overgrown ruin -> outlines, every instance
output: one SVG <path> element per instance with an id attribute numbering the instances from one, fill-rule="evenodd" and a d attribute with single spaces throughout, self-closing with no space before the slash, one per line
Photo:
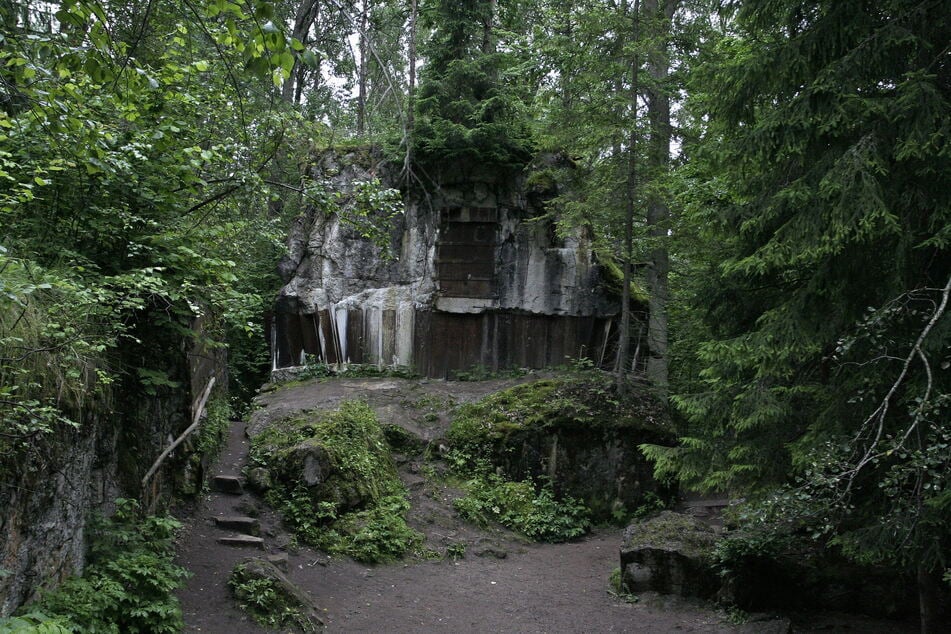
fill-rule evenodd
<path id="1" fill-rule="evenodd" d="M 443 171 L 431 192 L 408 194 L 404 212 L 393 224 L 390 237 L 394 260 L 386 261 L 382 251 L 341 219 L 314 206 L 294 225 L 288 239 L 289 253 L 279 266 L 284 282 L 271 322 L 272 369 L 301 365 L 308 359 L 330 364 L 353 363 L 406 366 L 425 376 L 444 377 L 455 371 L 480 366 L 493 371 L 515 367 L 536 368 L 561 365 L 571 358 L 589 358 L 600 364 L 613 359 L 613 320 L 620 306 L 602 287 L 602 270 L 593 253 L 590 236 L 581 229 L 562 239 L 544 216 L 544 200 L 554 194 L 551 181 L 458 166 Z M 378 177 L 386 187 L 397 185 L 397 171 L 365 150 L 344 154 L 324 153 L 312 168 L 311 177 L 341 195 L 345 209 L 355 185 Z"/>

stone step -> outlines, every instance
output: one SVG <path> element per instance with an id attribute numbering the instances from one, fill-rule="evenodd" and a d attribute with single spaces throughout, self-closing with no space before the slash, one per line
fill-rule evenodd
<path id="1" fill-rule="evenodd" d="M 218 492 L 235 495 L 239 495 L 243 493 L 243 488 L 241 479 L 237 476 L 221 475 L 216 475 L 212 481 L 212 489 Z"/>
<path id="2" fill-rule="evenodd" d="M 214 520 L 217 527 L 228 530 L 236 531 L 246 535 L 256 536 L 260 535 L 260 524 L 258 519 L 244 516 L 226 516 L 222 517 L 215 517 Z"/>
<path id="3" fill-rule="evenodd" d="M 264 546 L 264 538 L 247 535 L 238 535 L 236 536 L 221 537 L 217 539 L 217 542 L 224 545 L 239 547 L 255 547 L 263 550 Z"/>

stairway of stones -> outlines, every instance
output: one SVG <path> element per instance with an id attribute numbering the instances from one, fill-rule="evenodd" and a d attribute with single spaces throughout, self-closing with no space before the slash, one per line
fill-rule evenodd
<path id="1" fill-rule="evenodd" d="M 246 424 L 241 421 L 232 421 L 229 436 L 215 467 L 210 482 L 209 492 L 205 493 L 201 513 L 202 519 L 209 528 L 208 536 L 221 545 L 231 547 L 249 556 L 256 553 L 247 551 L 269 551 L 266 559 L 286 570 L 287 553 L 283 551 L 287 544 L 287 538 L 278 531 L 276 518 L 272 517 L 254 495 L 246 490 L 242 472 L 247 460 L 249 442 L 246 436 Z"/>

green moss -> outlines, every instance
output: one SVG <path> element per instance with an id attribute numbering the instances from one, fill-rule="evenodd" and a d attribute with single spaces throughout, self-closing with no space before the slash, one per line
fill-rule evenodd
<path id="1" fill-rule="evenodd" d="M 426 446 L 426 442 L 409 432 L 401 426 L 394 424 L 387 424 L 382 426 L 385 439 L 391 448 L 395 451 L 408 454 L 417 454 L 423 451 Z"/>
<path id="2" fill-rule="evenodd" d="M 620 296 L 623 288 L 623 271 L 616 261 L 610 256 L 599 254 L 598 263 L 600 264 L 602 272 L 602 285 L 610 292 Z M 649 295 L 636 279 L 632 279 L 630 283 L 630 293 L 632 300 L 646 304 L 649 300 Z"/>
<path id="3" fill-rule="evenodd" d="M 633 525 L 627 539 L 630 547 L 653 548 L 678 551 L 689 557 L 712 562 L 714 557 L 714 549 L 717 542 L 717 536 L 714 530 L 692 517 L 668 511 L 662 511 L 658 515 Z"/>
<path id="4" fill-rule="evenodd" d="M 399 479 L 385 434 L 373 410 L 363 402 L 350 401 L 342 403 L 338 411 L 324 415 L 313 412 L 276 422 L 252 441 L 251 463 L 264 467 L 276 476 L 277 483 L 268 494 L 269 501 L 282 511 L 286 520 L 303 540 L 334 554 L 344 554 L 365 562 L 391 561 L 410 551 L 422 541 L 421 536 L 406 525 L 405 514 L 409 507 L 405 488 Z M 299 480 L 306 467 L 304 460 L 319 459 L 326 471 L 315 485 L 308 486 Z"/>
<path id="5" fill-rule="evenodd" d="M 491 395 L 476 403 L 463 405 L 456 410 L 447 436 L 454 448 L 478 458 L 492 458 L 492 454 L 511 434 L 527 430 L 554 430 L 575 427 L 593 427 L 606 426 L 636 429 L 652 428 L 653 413 L 643 400 L 622 402 L 616 397 L 610 377 L 596 372 L 560 378 L 540 380 L 519 385 Z"/>
<path id="6" fill-rule="evenodd" d="M 273 578 L 264 573 L 255 564 L 239 563 L 234 568 L 228 580 L 228 584 L 241 606 L 259 624 L 269 628 L 292 628 L 296 631 L 316 632 L 317 628 L 313 622 L 304 616 L 299 598 L 290 592 Z"/>

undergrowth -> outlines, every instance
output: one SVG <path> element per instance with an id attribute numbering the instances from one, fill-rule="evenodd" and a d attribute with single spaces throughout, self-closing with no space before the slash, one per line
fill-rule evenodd
<path id="1" fill-rule="evenodd" d="M 454 501 L 454 506 L 464 518 L 483 526 L 495 521 L 535 541 L 560 542 L 580 537 L 587 533 L 591 526 L 587 507 L 581 502 L 569 496 L 556 497 L 549 482 L 539 486 L 530 480 L 516 482 L 507 480 L 495 473 L 487 470 L 479 470 L 466 479 L 463 485 L 467 495 Z"/>
<path id="2" fill-rule="evenodd" d="M 253 440 L 250 454 L 252 463 L 265 468 L 275 475 L 277 484 L 268 493 L 268 501 L 282 512 L 284 518 L 300 539 L 329 553 L 346 555 L 363 562 L 372 563 L 393 561 L 422 545 L 422 536 L 406 524 L 405 515 L 409 508 L 406 490 L 399 478 L 382 428 L 373 410 L 366 403 L 350 401 L 342 403 L 338 411 L 323 417 L 309 414 L 277 422 Z M 307 487 L 300 479 L 307 460 L 319 460 L 324 473 L 319 482 Z"/>
<path id="3" fill-rule="evenodd" d="M 173 562 L 172 539 L 180 524 L 171 517 L 142 516 L 136 501 L 119 499 L 113 518 L 93 520 L 89 529 L 92 540 L 89 561 L 83 576 L 69 579 L 56 590 L 45 593 L 40 600 L 25 608 L 20 616 L 0 620 L 0 632 L 37 632 L 55 634 L 62 632 L 117 634 L 159 634 L 180 632 L 183 627 L 181 611 L 174 591 L 181 586 L 188 573 Z"/>
<path id="4" fill-rule="evenodd" d="M 462 405 L 456 410 L 448 437 L 453 446 L 475 457 L 489 458 L 495 448 L 511 434 L 527 428 L 545 429 L 610 426 L 616 428 L 653 429 L 658 421 L 662 420 L 657 405 L 644 398 L 621 399 L 617 395 L 610 376 L 592 371 L 574 373 L 565 377 L 539 380 L 515 386 L 489 396 L 477 402 Z"/>
<path id="5" fill-rule="evenodd" d="M 290 384 L 315 379 L 321 379 L 335 377 L 360 378 L 397 378 L 414 379 L 419 377 L 412 368 L 401 366 L 381 366 L 373 364 L 357 364 L 333 365 L 317 362 L 319 363 L 308 363 L 294 373 L 293 378 L 285 384 Z"/>
<path id="6" fill-rule="evenodd" d="M 528 374 L 532 371 L 526 368 L 513 368 L 494 370 L 481 364 L 476 364 L 464 370 L 455 370 L 450 372 L 449 376 L 449 380 L 464 382 L 473 382 L 504 378 L 518 378 Z"/>
<path id="7" fill-rule="evenodd" d="M 305 632 L 316 632 L 317 630 L 313 623 L 302 614 L 299 606 L 278 585 L 273 578 L 257 576 L 251 573 L 246 564 L 239 563 L 234 568 L 227 583 L 239 601 L 241 608 L 248 612 L 256 622 L 266 627 L 275 628 L 293 627 Z"/>

